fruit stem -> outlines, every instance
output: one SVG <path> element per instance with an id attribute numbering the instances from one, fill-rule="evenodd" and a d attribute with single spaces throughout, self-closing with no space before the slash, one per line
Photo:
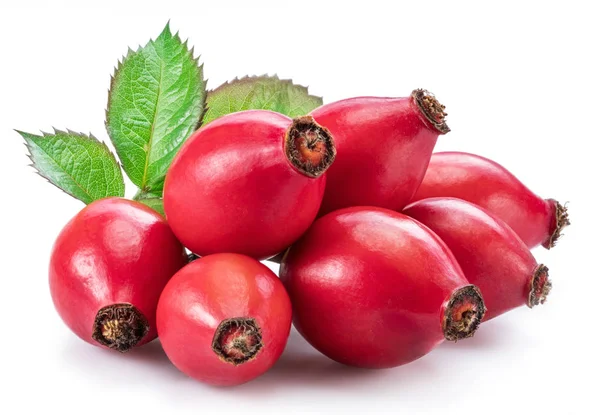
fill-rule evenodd
<path id="1" fill-rule="evenodd" d="M 286 134 L 284 146 L 286 155 L 288 159 L 295 168 L 307 176 L 315 178 L 321 176 L 329 167 L 334 161 L 336 154 L 333 138 L 328 130 L 316 123 L 312 116 L 302 116 L 294 119 Z"/>
<path id="2" fill-rule="evenodd" d="M 553 205 L 555 210 L 555 216 L 550 228 L 554 227 L 551 236 L 541 245 L 547 249 L 549 249 L 555 246 L 558 240 L 562 236 L 562 232 L 570 223 L 566 203 L 564 206 L 556 200 L 552 199 L 546 200 Z"/>
<path id="3" fill-rule="evenodd" d="M 451 131 L 445 120 L 447 114 L 445 111 L 445 106 L 438 101 L 433 94 L 423 89 L 415 89 L 411 95 L 416 103 L 421 113 L 425 118 L 428 123 L 429 123 L 443 135 Z"/>
<path id="4" fill-rule="evenodd" d="M 138 344 L 146 335 L 149 330 L 149 325 L 147 320 L 144 316 L 135 306 L 125 303 L 117 303 L 101 308 L 96 315 L 93 328 L 92 338 L 102 345 L 114 350 L 124 353 L 128 351 Z"/>
<path id="5" fill-rule="evenodd" d="M 528 306 L 531 308 L 540 304 L 544 304 L 551 290 L 552 286 L 548 273 L 548 269 L 545 265 L 541 264 L 535 270 L 531 279 L 528 300 Z"/>
<path id="6" fill-rule="evenodd" d="M 473 336 L 484 316 L 486 309 L 480 290 L 475 285 L 468 285 L 455 290 L 452 294 L 444 311 L 443 329 L 446 340 L 456 341 Z"/>
<path id="7" fill-rule="evenodd" d="M 218 355 L 220 359 L 226 362 L 237 366 L 246 362 L 254 358 L 263 346 L 261 330 L 254 318 L 238 317 L 224 320 L 220 323 L 215 332 L 212 343 L 212 349 Z"/>

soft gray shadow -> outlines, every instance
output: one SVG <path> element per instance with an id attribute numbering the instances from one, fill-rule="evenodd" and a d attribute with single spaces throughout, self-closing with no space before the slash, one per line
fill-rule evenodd
<path id="1" fill-rule="evenodd" d="M 436 376 L 436 367 L 425 357 L 404 366 L 390 369 L 363 369 L 346 366 L 329 359 L 313 348 L 304 340 L 300 334 L 293 330 L 290 335 L 287 347 L 280 359 L 267 373 L 255 380 L 235 388 L 236 393 L 246 394 L 253 396 L 258 394 L 262 395 L 278 393 L 282 390 L 296 387 L 311 388 L 320 390 L 327 389 L 361 390 L 369 385 L 386 383 L 392 375 L 399 385 L 403 379 L 410 380 L 413 374 L 417 373 L 421 376 Z"/>
<path id="2" fill-rule="evenodd" d="M 159 340 L 156 339 L 145 345 L 130 351 L 122 356 L 131 361 L 140 362 L 141 364 L 153 366 L 157 368 L 168 368 L 176 369 L 169 360 L 162 347 Z M 111 351 L 105 350 L 105 352 L 113 354 Z"/>
<path id="3" fill-rule="evenodd" d="M 275 365 L 269 371 L 258 378 L 247 383 L 236 387 L 215 387 L 197 382 L 182 373 L 169 361 L 158 340 L 126 353 L 122 354 L 92 346 L 74 338 L 67 343 L 63 350 L 62 357 L 66 368 L 84 372 L 91 377 L 125 382 L 141 382 L 152 387 L 157 393 L 169 393 L 163 388 L 165 380 L 172 385 L 177 385 L 180 392 L 197 388 L 210 388 L 213 393 L 227 395 L 234 393 L 249 397 L 274 395 L 295 388 L 306 388 L 318 390 L 336 390 L 341 389 L 359 392 L 365 387 L 384 386 L 392 379 L 394 383 L 400 386 L 403 382 L 430 381 L 440 374 L 440 370 L 434 359 L 429 355 L 411 363 L 397 368 L 376 370 L 354 368 L 340 364 L 328 358 L 310 346 L 296 331 L 292 330 L 284 353 Z M 119 373 L 119 380 L 114 379 L 115 373 Z M 157 382 L 153 383 L 150 378 L 158 378 Z"/>
<path id="4" fill-rule="evenodd" d="M 102 378 L 114 376 L 116 369 L 121 373 L 129 372 L 133 375 L 141 371 L 154 373 L 158 376 L 175 380 L 180 380 L 188 378 L 173 366 L 164 352 L 160 343 L 157 339 L 145 345 L 125 353 L 120 353 L 91 345 L 73 337 L 65 346 L 62 351 L 62 358 L 67 366 L 90 374 Z"/>
<path id="5" fill-rule="evenodd" d="M 459 350 L 474 349 L 502 349 L 504 344 L 508 342 L 511 337 L 511 329 L 513 328 L 503 317 L 505 316 L 499 316 L 491 320 L 483 323 L 482 322 L 473 337 L 455 342 L 447 341 L 441 344 L 440 347 L 446 349 L 455 349 Z"/>

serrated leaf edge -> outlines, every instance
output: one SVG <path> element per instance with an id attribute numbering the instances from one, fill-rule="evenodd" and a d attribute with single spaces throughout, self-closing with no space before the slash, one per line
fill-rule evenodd
<path id="1" fill-rule="evenodd" d="M 260 75 L 246 75 L 242 77 L 236 77 L 221 84 L 215 89 L 207 90 L 205 102 L 208 101 L 209 94 L 215 93 L 221 89 L 232 86 L 235 86 L 236 83 L 239 83 L 261 79 L 279 81 L 290 86 L 299 88 L 306 93 L 309 98 L 319 99 L 323 103 L 323 97 L 316 95 L 311 95 L 309 92 L 309 85 L 304 85 L 298 84 L 293 82 L 293 80 L 288 78 L 284 79 L 280 78 L 276 73 L 272 75 L 267 73 Z M 208 103 L 206 103 L 204 112 L 202 118 L 202 124 L 204 120 L 204 117 L 210 108 L 209 109 Z"/>
<path id="2" fill-rule="evenodd" d="M 143 46 L 139 44 L 137 48 L 134 52 L 129 46 L 127 52 L 117 63 L 111 76 L 109 88 L 107 92 L 108 98 L 105 110 L 105 128 L 110 140 L 114 143 L 109 130 L 108 126 L 110 122 L 109 109 L 111 102 L 111 91 L 114 85 L 117 73 L 122 67 L 124 63 L 133 53 L 137 53 L 150 44 L 154 45 L 156 41 L 165 33 L 169 33 L 170 38 L 177 38 L 187 51 L 186 55 L 193 61 L 198 69 L 199 82 L 204 86 L 204 92 L 200 106 L 200 114 L 199 119 L 194 129 L 198 129 L 202 125 L 203 119 L 208 109 L 207 104 L 207 99 L 209 91 L 206 87 L 208 80 L 204 78 L 204 62 L 200 63 L 201 54 L 194 58 L 194 47 L 188 50 L 188 44 L 189 38 L 182 42 L 179 36 L 179 30 L 173 35 L 170 29 L 170 19 L 160 34 L 155 39 L 151 39 Z M 149 190 L 138 187 L 143 191 Z M 187 139 L 183 140 L 182 145 Z M 122 163 L 118 164 L 122 167 Z"/>
<path id="3" fill-rule="evenodd" d="M 31 145 L 25 136 L 31 136 L 38 138 L 55 137 L 61 135 L 69 135 L 84 139 L 92 142 L 99 143 L 118 168 L 121 173 L 121 180 L 123 180 L 122 173 L 122 168 L 119 162 L 116 158 L 114 154 L 104 142 L 96 138 L 91 132 L 88 134 L 71 130 L 67 128 L 66 131 L 51 127 L 54 133 L 48 133 L 40 130 L 42 136 L 14 129 L 22 138 L 25 141 L 24 144 L 27 149 L 27 156 L 31 162 L 30 166 L 35 170 L 35 173 L 60 190 L 64 193 L 86 204 L 92 203 L 95 199 L 87 190 L 83 188 L 73 176 L 65 172 L 73 181 L 78 188 L 89 197 L 90 201 L 88 202 L 79 198 L 73 194 L 62 188 L 55 183 L 41 171 L 37 168 L 35 160 L 33 158 Z M 48 157 L 55 161 L 48 153 L 44 151 Z M 123 188 L 123 193 L 120 197 L 124 197 L 124 185 Z"/>

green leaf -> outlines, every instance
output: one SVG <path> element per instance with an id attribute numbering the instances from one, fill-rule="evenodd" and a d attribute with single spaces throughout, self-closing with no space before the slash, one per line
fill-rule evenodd
<path id="1" fill-rule="evenodd" d="M 144 204 L 148 206 L 159 213 L 163 216 L 165 216 L 163 204 L 163 200 L 161 198 L 151 197 L 153 198 L 148 198 L 138 199 L 139 202 Z"/>
<path id="2" fill-rule="evenodd" d="M 275 76 L 262 75 L 237 79 L 223 84 L 214 90 L 209 91 L 207 98 L 207 104 L 208 108 L 202 123 L 207 123 L 219 117 L 231 113 L 251 109 L 261 109 L 270 110 L 284 114 L 290 117 L 304 115 L 323 104 L 323 98 L 309 95 L 306 87 L 294 84 L 291 80 L 282 80 Z"/>
<path id="3" fill-rule="evenodd" d="M 164 177 L 173 158 L 183 143 L 198 126 L 205 108 L 206 91 L 202 65 L 198 66 L 198 58 L 193 58 L 193 50 L 188 50 L 187 41 L 182 43 L 177 33 L 172 35 L 168 24 L 158 38 L 135 51 L 130 50 L 116 68 L 111 84 L 106 115 L 106 125 L 108 133 L 116 149 L 124 169 L 134 184 L 145 192 L 160 192 L 164 184 Z"/>
<path id="4" fill-rule="evenodd" d="M 56 186 L 72 196 L 88 204 L 96 200 L 111 196 L 124 197 L 125 187 L 121 170 L 114 156 L 107 146 L 91 135 L 86 135 L 69 131 L 65 132 L 54 129 L 54 134 L 44 133 L 40 136 L 17 131 L 25 140 L 33 166 L 40 175 Z"/>

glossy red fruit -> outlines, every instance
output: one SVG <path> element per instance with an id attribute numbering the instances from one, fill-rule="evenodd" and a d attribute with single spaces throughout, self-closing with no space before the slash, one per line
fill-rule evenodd
<path id="1" fill-rule="evenodd" d="M 442 152 L 433 154 L 425 177 L 412 201 L 433 197 L 455 197 L 474 203 L 501 218 L 516 232 L 529 248 L 541 245 L 548 249 L 555 245 L 563 230 L 569 223 L 567 211 L 565 207 L 553 199 L 543 199 L 535 194 L 523 184 L 512 174 L 499 164 L 486 158 L 472 154 L 460 152 Z"/>
<path id="2" fill-rule="evenodd" d="M 318 211 L 325 187 L 325 172 L 334 160 L 335 152 L 331 135 L 309 116 L 292 119 L 280 114 L 268 111 L 257 110 L 240 112 L 224 116 L 208 124 L 193 134 L 179 152 L 167 173 L 164 192 L 164 209 L 170 225 L 177 236 L 189 249 L 201 256 L 221 252 L 235 252 L 262 259 L 275 255 L 290 245 L 310 226 Z"/>
<path id="3" fill-rule="evenodd" d="M 480 288 L 485 299 L 487 310 L 484 320 L 488 320 L 517 307 L 524 305 L 531 307 L 544 303 L 551 288 L 547 267 L 537 262 L 527 247 L 513 230 L 502 220 L 488 213 L 481 208 L 469 202 L 454 198 L 431 198 L 416 202 L 405 208 L 403 212 L 425 225 L 439 236 L 451 250 L 468 280 Z"/>
<path id="4" fill-rule="evenodd" d="M 151 341 L 157 334 L 155 321 L 156 307 L 162 290 L 168 281 L 187 261 L 183 247 L 173 234 L 163 217 L 143 204 L 119 198 L 108 198 L 93 202 L 80 211 L 61 231 L 52 250 L 49 271 L 50 290 L 56 309 L 69 328 L 82 339 L 92 344 L 123 352 Z"/>
<path id="5" fill-rule="evenodd" d="M 315 348 L 334 360 L 349 365 L 371 368 L 393 367 L 410 362 L 426 354 L 445 339 L 456 340 L 472 336 L 485 312 L 485 307 L 478 288 L 468 282 L 450 251 L 433 232 L 409 217 L 387 209 L 363 207 L 354 207 L 335 211 L 317 220 L 305 235 L 289 249 L 282 261 L 280 275 L 293 303 L 295 327 Z"/>
<path id="6" fill-rule="evenodd" d="M 167 285 L 160 299 L 157 314 L 159 336 L 165 352 L 176 367 L 189 376 L 205 383 L 224 386 L 241 384 L 259 376 L 271 368 L 283 352 L 291 327 L 291 304 L 285 289 L 275 274 L 261 263 L 249 257 L 237 254 L 214 254 L 196 260 L 179 271 Z"/>
<path id="7" fill-rule="evenodd" d="M 445 108 L 429 92 L 419 89 L 412 92 L 411 97 L 401 98 L 361 97 L 348 99 L 324 105 L 310 113 L 318 123 L 328 128 L 333 135 L 338 157 L 327 173 L 327 184 L 320 215 L 345 207 L 356 206 L 375 206 L 398 210 L 402 209 L 410 200 L 423 178 L 433 149 L 439 135 L 450 131 L 444 120 Z"/>

